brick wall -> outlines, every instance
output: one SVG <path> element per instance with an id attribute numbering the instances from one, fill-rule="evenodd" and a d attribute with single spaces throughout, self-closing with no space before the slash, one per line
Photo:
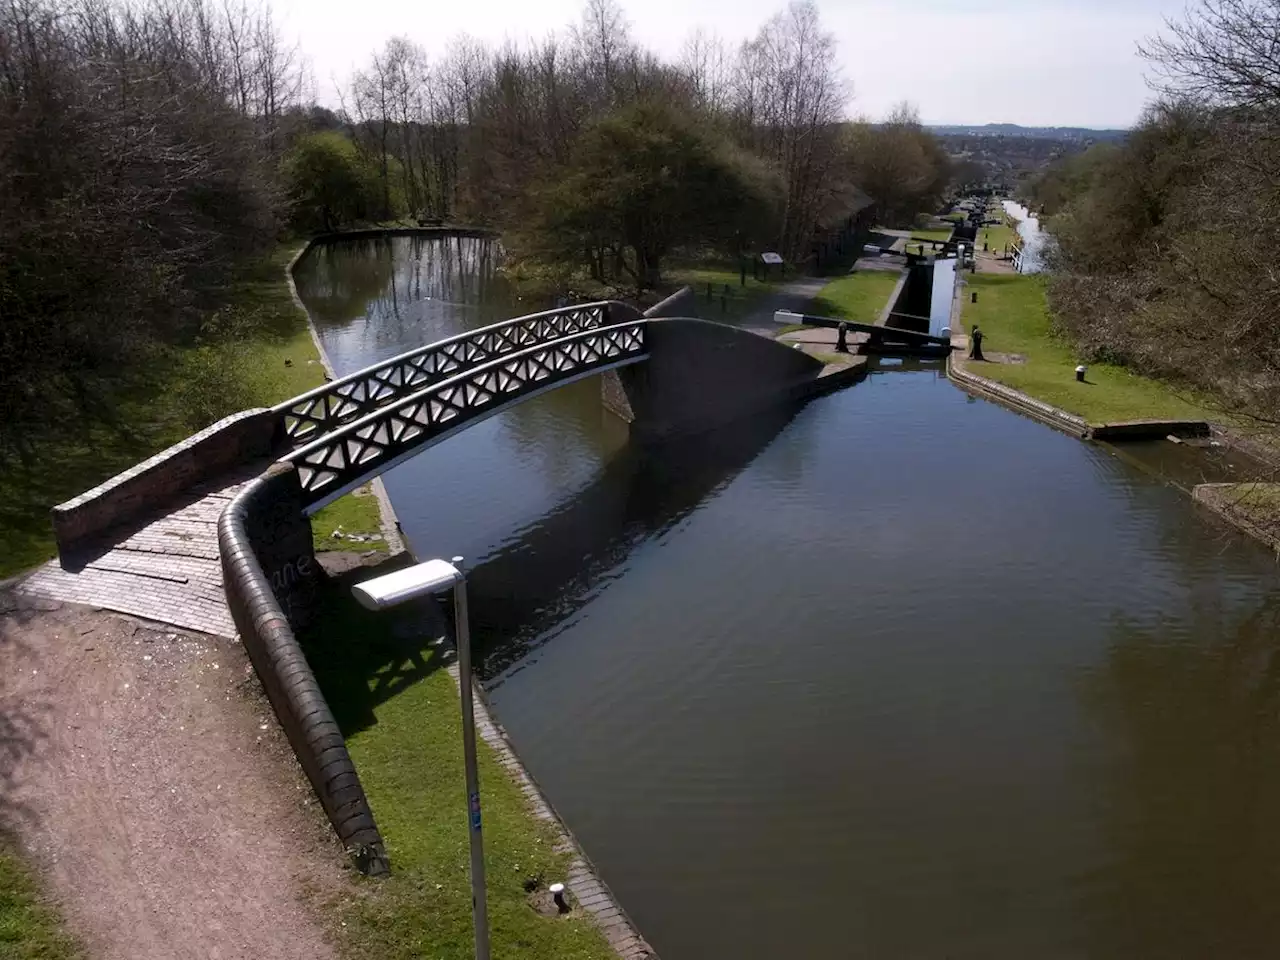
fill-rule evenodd
<path id="1" fill-rule="evenodd" d="M 618 384 L 625 394 L 633 435 L 643 439 L 697 432 L 814 392 L 824 364 L 806 354 L 757 334 L 722 324 L 694 319 L 671 318 L 651 320 L 646 333 L 650 360 L 616 371 Z M 609 408 L 620 412 L 617 402 Z"/>
<path id="2" fill-rule="evenodd" d="M 277 716 L 337 834 L 362 871 L 379 876 L 390 870 L 385 848 L 344 739 L 293 631 L 307 617 L 321 573 L 311 548 L 310 522 L 301 512 L 301 489 L 293 466 L 278 463 L 246 486 L 225 510 L 219 522 L 218 534 L 227 600 L 241 638 Z"/>
<path id="3" fill-rule="evenodd" d="M 225 474 L 228 470 L 269 455 L 282 435 L 282 419 L 268 409 L 254 409 L 231 415 L 76 497 L 53 508 L 51 517 L 59 552 L 65 556 L 68 551 L 111 527 L 151 510 L 202 482 Z"/>

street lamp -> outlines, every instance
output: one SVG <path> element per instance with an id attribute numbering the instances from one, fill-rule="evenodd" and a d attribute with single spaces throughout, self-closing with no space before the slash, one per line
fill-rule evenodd
<path id="1" fill-rule="evenodd" d="M 468 804 L 475 953 L 476 960 L 490 960 L 480 803 L 473 704 L 470 643 L 465 577 L 456 565 L 462 562 L 463 557 L 454 557 L 452 563 L 437 558 L 353 586 L 353 594 L 362 606 L 373 611 L 381 611 L 421 597 L 441 594 L 452 588 L 454 597 L 455 636 L 458 655 L 460 697 L 462 714 L 464 761 Z"/>

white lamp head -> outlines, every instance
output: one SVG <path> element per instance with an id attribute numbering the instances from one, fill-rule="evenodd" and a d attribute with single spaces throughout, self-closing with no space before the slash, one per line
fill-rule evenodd
<path id="1" fill-rule="evenodd" d="M 420 597 L 445 592 L 464 579 L 463 575 L 457 567 L 447 561 L 434 559 L 357 584 L 352 589 L 353 594 L 362 606 L 373 611 L 383 610 Z"/>

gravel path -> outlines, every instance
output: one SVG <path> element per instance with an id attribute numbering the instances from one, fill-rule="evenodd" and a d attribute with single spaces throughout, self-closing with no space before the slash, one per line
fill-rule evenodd
<path id="1" fill-rule="evenodd" d="M 342 888 L 341 858 L 241 649 L 230 642 L 134 621 L 116 615 L 0 592 L 0 824 L 13 831 L 94 960 L 316 960 L 335 956 L 319 924 L 302 899 L 304 890 L 323 897 Z"/>

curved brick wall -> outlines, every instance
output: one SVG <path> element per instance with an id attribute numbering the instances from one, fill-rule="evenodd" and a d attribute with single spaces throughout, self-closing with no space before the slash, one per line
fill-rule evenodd
<path id="1" fill-rule="evenodd" d="M 310 521 L 303 515 L 296 471 L 289 465 L 277 464 L 248 484 L 223 512 L 217 528 L 227 600 L 241 639 L 287 736 L 341 841 L 363 872 L 376 875 L 388 873 L 389 865 L 385 848 L 345 742 L 294 633 L 294 627 L 305 622 L 321 574 L 311 546 Z"/>

